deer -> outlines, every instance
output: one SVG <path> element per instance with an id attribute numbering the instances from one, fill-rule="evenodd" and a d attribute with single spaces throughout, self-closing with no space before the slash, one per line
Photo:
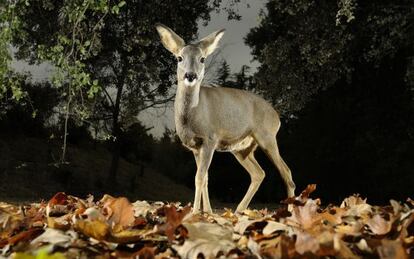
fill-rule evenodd
<path id="1" fill-rule="evenodd" d="M 205 72 L 205 59 L 214 52 L 225 32 L 224 28 L 214 32 L 195 43 L 186 44 L 184 40 L 171 29 L 163 24 L 157 23 L 155 26 L 163 46 L 174 55 L 177 61 L 177 86 L 174 104 L 174 117 L 177 134 L 183 145 L 193 152 L 197 168 L 195 179 L 195 193 L 192 213 L 206 212 L 212 213 L 208 189 L 208 171 L 215 151 L 222 152 L 231 152 L 242 166 L 250 174 L 251 182 L 245 195 L 235 210 L 240 213 L 247 209 L 252 199 L 265 177 L 265 173 L 255 158 L 254 154 L 257 147 L 261 148 L 278 170 L 285 184 L 288 197 L 295 197 L 295 184 L 292 179 L 291 171 L 280 155 L 276 137 L 281 125 L 280 115 L 265 99 L 249 91 L 223 87 L 212 87 L 202 85 Z M 203 207 L 201 209 L 201 199 Z"/>

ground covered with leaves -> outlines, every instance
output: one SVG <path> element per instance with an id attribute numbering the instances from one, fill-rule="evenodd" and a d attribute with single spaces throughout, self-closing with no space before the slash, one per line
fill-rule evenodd
<path id="1" fill-rule="evenodd" d="M 331 257 L 338 258 L 409 258 L 414 256 L 414 202 L 410 199 L 403 203 L 391 200 L 389 206 L 373 206 L 357 195 L 346 198 L 339 207 L 334 205 L 321 206 L 321 200 L 308 197 L 317 187 L 311 184 L 298 197 L 287 199 L 278 210 L 246 210 L 238 215 L 227 209 L 215 214 L 192 214 L 190 206 L 182 206 L 177 203 L 166 204 L 161 202 L 149 203 L 145 201 L 130 202 L 124 197 L 117 198 L 106 195 L 97 202 L 92 196 L 82 199 L 59 192 L 50 201 L 22 206 L 0 203 L 0 257 L 23 258 L 137 258 L 304 258 Z"/>

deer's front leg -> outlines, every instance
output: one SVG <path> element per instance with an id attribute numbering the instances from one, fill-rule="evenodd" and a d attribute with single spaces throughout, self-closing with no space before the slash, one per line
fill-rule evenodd
<path id="1" fill-rule="evenodd" d="M 214 151 L 214 147 L 211 145 L 205 145 L 207 144 L 201 146 L 196 157 L 196 162 L 198 159 L 197 166 L 197 172 L 195 178 L 195 195 L 193 207 L 193 213 L 196 213 L 200 211 L 201 202 L 201 198 L 202 192 L 205 197 L 203 197 L 204 205 L 204 210 L 211 211 L 210 203 L 209 203 L 207 183 L 206 184 L 207 179 L 208 169 L 211 163 Z"/>
<path id="2" fill-rule="evenodd" d="M 209 200 L 208 185 L 208 172 L 207 172 L 204 179 L 204 182 L 201 193 L 202 193 L 203 211 L 205 212 L 212 213 L 211 205 Z M 197 167 L 199 166 L 199 154 L 197 151 L 193 151 Z"/>

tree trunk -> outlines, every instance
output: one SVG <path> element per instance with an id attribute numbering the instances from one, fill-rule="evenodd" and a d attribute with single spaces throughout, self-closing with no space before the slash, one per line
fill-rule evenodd
<path id="1" fill-rule="evenodd" d="M 122 95 L 123 87 L 123 79 L 118 86 L 117 94 L 114 108 L 113 112 L 112 132 L 113 139 L 112 148 L 112 158 L 107 181 L 107 185 L 113 190 L 115 190 L 117 185 L 117 173 L 119 164 L 121 147 L 121 142 L 120 138 L 121 138 L 119 122 L 120 104 Z"/>
<path id="2" fill-rule="evenodd" d="M 108 183 L 107 181 L 108 187 L 109 187 L 113 190 L 115 190 L 117 186 L 117 173 L 119 164 L 120 154 L 120 145 L 119 140 L 114 140 L 112 153 L 112 157 L 111 164 L 109 170 Z"/>
<path id="3" fill-rule="evenodd" d="M 108 180 L 107 184 L 110 190 L 116 191 L 117 187 L 117 174 L 121 152 L 121 131 L 119 123 L 120 105 L 122 97 L 123 89 L 126 82 L 127 75 L 129 66 L 128 59 L 128 54 L 122 51 L 121 52 L 122 68 L 120 76 L 117 79 L 117 93 L 115 103 L 113 108 L 112 125 L 112 133 L 113 137 L 112 150 L 112 157 L 111 164 L 109 170 Z M 128 9 L 126 12 L 126 16 L 124 20 L 124 24 L 125 34 L 128 35 Z"/>

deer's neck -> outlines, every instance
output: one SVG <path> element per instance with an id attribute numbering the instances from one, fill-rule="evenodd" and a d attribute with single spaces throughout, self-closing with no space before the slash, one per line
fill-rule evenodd
<path id="1" fill-rule="evenodd" d="M 191 111 L 191 110 L 199 105 L 200 83 L 192 87 L 185 86 L 184 83 L 179 81 L 178 83 L 174 107 L 175 105 L 175 117 L 176 125 L 183 125 L 187 124 Z"/>

